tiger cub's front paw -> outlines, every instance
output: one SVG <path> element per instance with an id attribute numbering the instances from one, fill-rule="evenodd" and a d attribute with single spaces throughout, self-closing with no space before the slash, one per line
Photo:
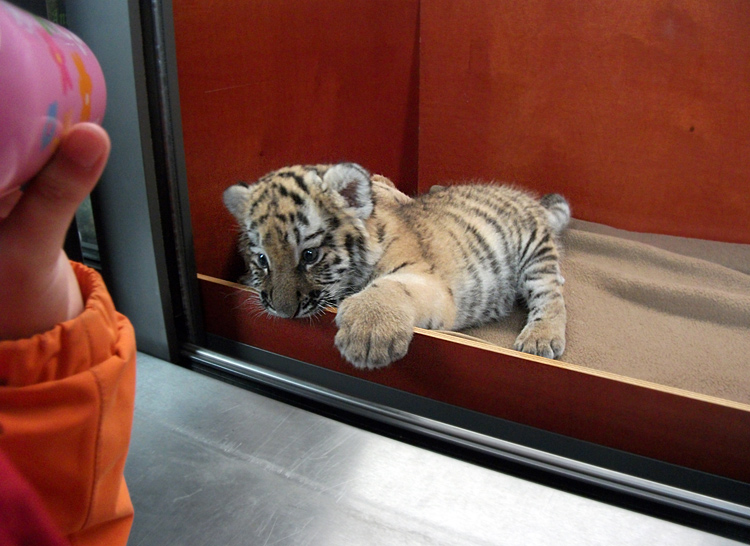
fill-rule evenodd
<path id="1" fill-rule="evenodd" d="M 514 344 L 513 349 L 527 353 L 554 359 L 559 358 L 563 353 L 565 349 L 565 325 L 564 321 L 554 320 L 543 320 L 536 322 L 528 323 L 524 328 L 517 338 Z"/>
<path id="2" fill-rule="evenodd" d="M 414 320 L 408 308 L 382 302 L 365 291 L 350 297 L 343 301 L 339 307 L 336 319 L 339 330 L 335 338 L 335 344 L 345 359 L 356 367 L 362 369 L 374 369 L 384 367 L 406 355 L 413 333 Z"/>

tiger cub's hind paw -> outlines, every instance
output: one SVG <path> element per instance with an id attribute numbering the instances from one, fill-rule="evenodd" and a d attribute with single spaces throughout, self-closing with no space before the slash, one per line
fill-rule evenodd
<path id="1" fill-rule="evenodd" d="M 533 322 L 526 325 L 515 341 L 513 348 L 518 351 L 553 359 L 559 358 L 563 353 L 565 349 L 565 324 L 558 321 L 543 321 Z"/>

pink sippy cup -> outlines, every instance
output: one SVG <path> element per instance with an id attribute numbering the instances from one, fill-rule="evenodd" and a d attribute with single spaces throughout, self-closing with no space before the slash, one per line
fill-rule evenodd
<path id="1" fill-rule="evenodd" d="M 105 81 L 100 66 L 90 49 L 76 36 L 66 29 L 43 19 L 34 16 L 4 1 L 0 0 L 0 199 L 16 191 L 40 170 L 53 154 L 64 131 L 77 122 L 88 121 L 100 124 L 104 116 L 106 97 Z"/>

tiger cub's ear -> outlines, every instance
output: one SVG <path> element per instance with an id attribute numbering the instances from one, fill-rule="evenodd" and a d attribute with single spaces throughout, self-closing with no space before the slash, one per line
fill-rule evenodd
<path id="1" fill-rule="evenodd" d="M 226 207 L 229 211 L 238 221 L 242 222 L 244 216 L 246 212 L 246 205 L 250 192 L 248 185 L 245 183 L 238 183 L 226 189 L 223 195 L 223 201 Z"/>
<path id="2" fill-rule="evenodd" d="M 369 172 L 358 164 L 352 163 L 340 163 L 329 168 L 323 176 L 323 183 L 341 195 L 349 206 L 361 220 L 369 217 L 373 211 L 372 186 Z"/>

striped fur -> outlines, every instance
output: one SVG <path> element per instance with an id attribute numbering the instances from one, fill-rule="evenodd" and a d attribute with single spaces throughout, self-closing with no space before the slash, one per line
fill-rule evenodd
<path id="1" fill-rule="evenodd" d="M 252 185 L 239 184 L 226 189 L 224 203 L 241 225 L 240 248 L 249 270 L 242 281 L 258 290 L 264 309 L 280 317 L 305 317 L 321 311 L 326 305 L 338 305 L 336 345 L 347 360 L 359 368 L 380 368 L 405 355 L 415 327 L 457 330 L 499 319 L 508 313 L 520 295 L 529 307 L 528 319 L 513 348 L 555 359 L 564 352 L 566 315 L 562 289 L 557 238 L 570 220 L 570 208 L 563 197 L 551 193 L 540 200 L 512 187 L 491 184 L 438 187 L 414 200 L 399 192 L 388 179 L 375 175 L 354 164 L 291 166 L 271 173 Z"/>

